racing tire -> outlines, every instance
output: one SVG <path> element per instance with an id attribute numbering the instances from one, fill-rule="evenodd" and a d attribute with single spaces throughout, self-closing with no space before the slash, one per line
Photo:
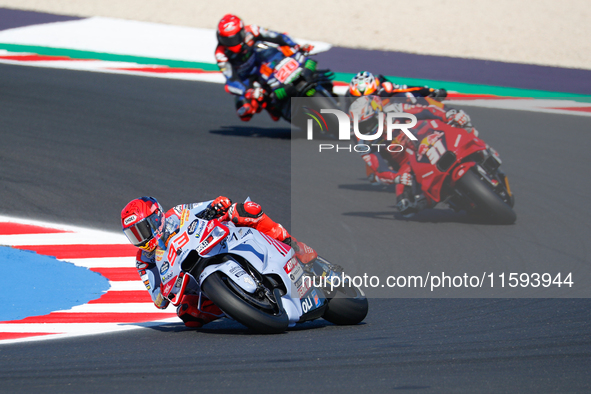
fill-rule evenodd
<path id="1" fill-rule="evenodd" d="M 344 286 L 337 289 L 335 296 L 331 299 L 330 299 L 326 310 L 323 315 L 324 319 L 336 325 L 355 325 L 361 323 L 367 315 L 368 311 L 368 301 L 364 294 L 358 288 L 354 287 L 349 288 Z"/>
<path id="2" fill-rule="evenodd" d="M 239 292 L 235 291 L 229 283 L 230 279 L 224 274 L 220 272 L 214 272 L 203 281 L 201 288 L 208 298 L 228 316 L 256 332 L 264 334 L 272 334 L 284 332 L 288 327 L 289 323 L 289 319 L 282 307 L 277 314 L 263 310 L 249 302 L 247 298 L 240 295 Z"/>
<path id="3" fill-rule="evenodd" d="M 480 176 L 472 170 L 465 173 L 456 183 L 456 187 L 470 199 L 476 206 L 474 213 L 481 217 L 488 222 L 496 224 L 513 224 L 516 220 L 516 214 L 510 205 L 504 202 Z"/>

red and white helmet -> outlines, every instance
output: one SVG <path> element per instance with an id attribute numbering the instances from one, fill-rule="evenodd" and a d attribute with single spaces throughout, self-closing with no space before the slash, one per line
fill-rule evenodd
<path id="1" fill-rule="evenodd" d="M 161 206 L 155 198 L 151 197 L 142 197 L 130 201 L 123 209 L 121 213 L 121 222 L 123 231 L 129 240 L 133 245 L 149 252 L 153 251 L 156 248 L 158 241 L 163 235 L 165 223 L 165 214 Z"/>
<path id="2" fill-rule="evenodd" d="M 219 43 L 234 53 L 238 53 L 242 49 L 242 45 L 245 41 L 245 30 L 243 21 L 238 17 L 232 14 L 226 14 L 219 22 L 217 30 L 217 38 Z"/>

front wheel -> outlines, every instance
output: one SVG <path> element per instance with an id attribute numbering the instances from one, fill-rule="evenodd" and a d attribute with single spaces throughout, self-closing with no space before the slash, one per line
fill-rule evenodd
<path id="1" fill-rule="evenodd" d="M 497 224 L 513 224 L 516 220 L 516 215 L 511 206 L 503 201 L 501 197 L 499 196 L 487 185 L 486 180 L 482 179 L 474 170 L 469 170 L 456 182 L 456 186 L 461 193 L 465 195 L 475 204 L 474 213 L 484 218 L 488 221 Z"/>
<path id="2" fill-rule="evenodd" d="M 202 290 L 212 302 L 222 310 L 225 314 L 256 332 L 268 334 L 284 332 L 287 328 L 289 323 L 289 319 L 286 313 L 276 300 L 270 300 L 266 295 L 260 295 L 250 294 L 246 292 L 233 282 L 224 274 L 220 272 L 214 272 L 204 280 L 201 286 Z"/>

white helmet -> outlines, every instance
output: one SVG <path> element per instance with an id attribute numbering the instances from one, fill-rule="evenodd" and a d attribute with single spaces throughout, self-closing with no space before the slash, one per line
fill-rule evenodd
<path id="1" fill-rule="evenodd" d="M 376 92 L 378 84 L 375 77 L 371 72 L 363 71 L 356 74 L 351 81 L 349 85 L 349 91 L 352 96 L 365 96 L 373 94 Z"/>

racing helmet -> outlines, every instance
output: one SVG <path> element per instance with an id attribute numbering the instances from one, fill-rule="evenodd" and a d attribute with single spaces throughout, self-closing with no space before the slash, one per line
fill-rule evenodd
<path id="1" fill-rule="evenodd" d="M 241 51 L 244 43 L 245 43 L 245 29 L 243 21 L 238 17 L 232 14 L 226 14 L 219 22 L 217 30 L 217 38 L 218 42 L 232 52 L 237 53 Z"/>
<path id="2" fill-rule="evenodd" d="M 349 85 L 349 91 L 352 96 L 365 96 L 373 94 L 376 92 L 378 86 L 378 82 L 372 73 L 365 71 L 363 71 L 356 74 L 351 81 Z"/>
<path id="3" fill-rule="evenodd" d="M 375 134 L 376 131 L 379 125 L 379 115 L 383 110 L 383 106 L 381 98 L 377 96 L 364 96 L 356 99 L 351 105 L 349 109 L 349 115 L 351 120 L 357 118 L 359 132 L 364 135 Z"/>
<path id="4" fill-rule="evenodd" d="M 158 241 L 163 235 L 165 224 L 165 214 L 161 206 L 155 198 L 151 197 L 140 197 L 129 202 L 123 209 L 121 213 L 121 218 L 122 230 L 132 244 L 137 247 L 146 251 L 151 252 L 156 248 Z"/>

